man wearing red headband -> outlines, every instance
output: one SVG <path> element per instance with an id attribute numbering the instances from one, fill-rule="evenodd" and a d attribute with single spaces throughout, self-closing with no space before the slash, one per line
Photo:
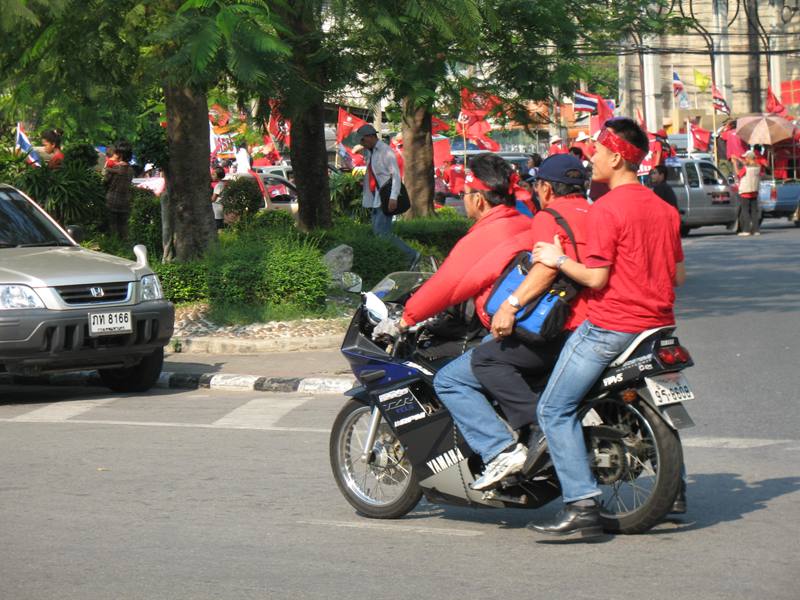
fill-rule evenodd
<path id="1" fill-rule="evenodd" d="M 610 191 L 591 206 L 587 221 L 587 245 L 582 264 L 565 255 L 556 236 L 553 244 L 538 242 L 534 248 L 534 260 L 561 270 L 569 277 L 592 290 L 587 297 L 587 318 L 570 337 L 561 353 L 537 407 L 538 421 L 547 438 L 550 453 L 561 485 L 565 507 L 551 523 L 529 525 L 535 532 L 562 539 L 587 539 L 602 535 L 599 506 L 596 499 L 601 493 L 591 471 L 581 425 L 576 416 L 576 407 L 611 361 L 643 330 L 674 324 L 674 288 L 686 279 L 680 238 L 680 219 L 678 213 L 637 180 L 637 168 L 649 150 L 648 137 L 632 119 L 617 118 L 606 122 L 592 157 L 594 179 L 608 183 Z"/>
<path id="2" fill-rule="evenodd" d="M 454 247 L 439 269 L 406 303 L 399 328 L 411 326 L 448 308 L 471 299 L 475 300 L 475 311 L 484 327 L 488 329 L 491 320 L 484 307 L 494 284 L 510 261 L 520 252 L 532 248 L 534 242 L 530 219 L 515 209 L 514 191 L 516 178 L 510 165 L 500 157 L 490 154 L 481 154 L 472 159 L 465 181 L 466 192 L 464 198 L 466 214 L 477 222 Z M 434 384 L 438 397 L 448 408 L 459 430 L 472 449 L 481 455 L 488 471 L 499 465 L 509 473 L 521 469 L 527 455 L 524 447 L 517 443 L 506 425 L 500 420 L 471 370 L 471 350 L 446 365 L 435 375 Z"/>

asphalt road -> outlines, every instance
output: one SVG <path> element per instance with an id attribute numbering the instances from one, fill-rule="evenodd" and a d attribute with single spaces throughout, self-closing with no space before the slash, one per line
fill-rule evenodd
<path id="1" fill-rule="evenodd" d="M 800 509 L 800 412 L 797 393 L 800 344 L 800 230 L 769 222 L 759 238 L 738 238 L 712 228 L 685 240 L 689 281 L 680 292 L 678 335 L 694 356 L 696 366 L 686 373 L 698 398 L 687 407 L 698 425 L 683 436 L 690 475 L 689 513 L 640 536 L 619 536 L 598 544 L 542 545 L 523 527 L 531 518 L 550 516 L 556 505 L 538 511 L 461 509 L 422 504 L 405 519 L 389 522 L 362 519 L 341 497 L 329 472 L 327 432 L 341 403 L 340 397 L 162 390 L 139 396 L 113 396 L 100 389 L 0 387 L 0 600 L 82 599 L 447 598 L 607 598 L 796 599 Z"/>

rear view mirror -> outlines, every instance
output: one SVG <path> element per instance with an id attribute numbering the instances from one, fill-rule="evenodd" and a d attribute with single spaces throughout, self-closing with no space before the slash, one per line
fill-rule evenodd
<path id="1" fill-rule="evenodd" d="M 341 276 L 341 286 L 346 292 L 359 293 L 362 291 L 363 283 L 362 278 L 354 272 L 344 271 Z"/>
<path id="2" fill-rule="evenodd" d="M 84 235 L 82 227 L 75 225 L 69 225 L 66 227 L 66 231 L 68 234 L 75 242 L 80 244 L 84 239 Z"/>

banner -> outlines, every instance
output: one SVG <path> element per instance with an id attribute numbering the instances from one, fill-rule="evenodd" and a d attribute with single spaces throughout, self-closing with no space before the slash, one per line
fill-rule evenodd
<path id="1" fill-rule="evenodd" d="M 714 110 L 718 112 L 721 112 L 727 115 L 730 115 L 730 109 L 726 101 L 723 96 L 719 90 L 716 86 L 712 84 L 712 102 Z"/>
<path id="2" fill-rule="evenodd" d="M 269 103 L 271 111 L 270 118 L 268 124 L 268 130 L 274 140 L 283 144 L 287 147 L 291 147 L 291 121 L 283 117 L 279 111 L 279 103 L 275 100 L 270 100 Z"/>
<path id="3" fill-rule="evenodd" d="M 362 126 L 367 124 L 366 121 L 344 110 L 343 108 L 339 107 L 338 112 L 337 133 L 336 142 L 341 143 L 348 137 Z"/>

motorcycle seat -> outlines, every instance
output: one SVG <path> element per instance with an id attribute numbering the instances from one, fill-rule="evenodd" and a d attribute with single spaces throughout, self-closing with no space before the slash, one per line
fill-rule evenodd
<path id="1" fill-rule="evenodd" d="M 608 367 L 617 367 L 623 364 L 643 341 L 649 337 L 659 332 L 674 331 L 676 326 L 674 325 L 663 326 L 643 331 L 631 342 L 628 346 Z"/>

